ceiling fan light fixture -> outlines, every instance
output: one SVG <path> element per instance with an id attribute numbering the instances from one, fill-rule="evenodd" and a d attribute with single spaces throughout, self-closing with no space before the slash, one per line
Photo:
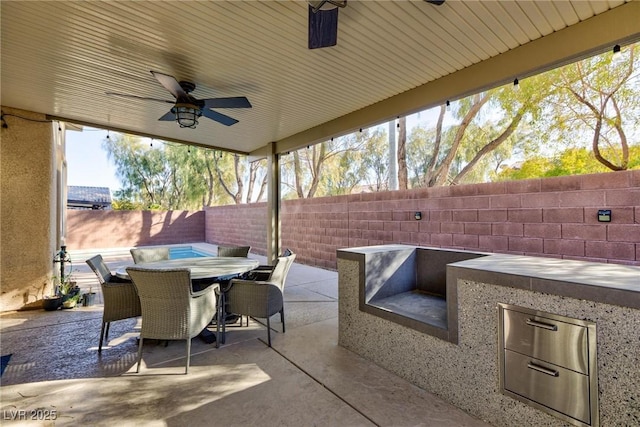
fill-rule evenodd
<path id="1" fill-rule="evenodd" d="M 198 123 L 198 118 L 202 116 L 202 112 L 200 108 L 196 106 L 191 104 L 182 103 L 178 103 L 170 110 L 175 116 L 176 121 L 177 121 L 181 128 L 195 128 Z"/>

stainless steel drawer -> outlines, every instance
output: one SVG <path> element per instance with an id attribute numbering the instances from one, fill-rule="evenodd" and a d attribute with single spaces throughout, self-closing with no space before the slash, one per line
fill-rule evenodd
<path id="1" fill-rule="evenodd" d="M 589 374 L 588 331 L 586 327 L 536 315 L 510 310 L 504 310 L 504 348 L 572 370 L 585 374 Z"/>
<path id="2" fill-rule="evenodd" d="M 591 413 L 589 404 L 590 388 L 589 377 L 585 375 L 530 357 L 512 351 L 506 350 L 505 355 L 504 389 L 580 421 L 591 426 Z"/>

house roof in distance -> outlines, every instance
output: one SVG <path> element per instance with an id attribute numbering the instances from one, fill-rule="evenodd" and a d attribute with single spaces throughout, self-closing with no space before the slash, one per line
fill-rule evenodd
<path id="1" fill-rule="evenodd" d="M 70 186 L 67 186 L 67 205 L 71 208 L 81 208 L 102 209 L 110 207 L 112 201 L 109 187 Z"/>

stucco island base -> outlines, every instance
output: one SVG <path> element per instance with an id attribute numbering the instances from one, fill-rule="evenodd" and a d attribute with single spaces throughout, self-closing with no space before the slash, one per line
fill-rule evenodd
<path id="1" fill-rule="evenodd" d="M 600 426 L 623 426 L 640 425 L 640 302 L 640 267 L 520 256 L 492 255 L 452 264 L 447 267 L 447 306 L 455 308 L 457 343 L 428 334 L 360 310 L 360 290 L 366 255 L 371 247 L 338 250 L 339 294 L 339 344 L 408 380 L 418 386 L 441 397 L 472 415 L 497 426 L 567 426 L 566 422 L 500 393 L 498 371 L 498 303 L 506 303 L 594 322 L 597 326 L 597 350 Z M 384 251 L 386 246 L 378 246 L 375 250 Z"/>

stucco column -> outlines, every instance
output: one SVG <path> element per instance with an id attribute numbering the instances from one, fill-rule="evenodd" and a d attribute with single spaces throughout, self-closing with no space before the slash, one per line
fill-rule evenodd
<path id="1" fill-rule="evenodd" d="M 1 129 L 0 140 L 0 296 L 0 310 L 4 311 L 30 307 L 39 307 L 39 300 L 51 290 L 52 260 L 57 244 L 57 179 L 64 171 L 58 171 L 56 156 L 57 146 L 65 139 L 58 134 L 57 142 L 55 132 L 59 132 L 58 124 L 46 119 L 44 115 L 10 108 L 2 106 L 2 110 L 7 127 Z"/>

